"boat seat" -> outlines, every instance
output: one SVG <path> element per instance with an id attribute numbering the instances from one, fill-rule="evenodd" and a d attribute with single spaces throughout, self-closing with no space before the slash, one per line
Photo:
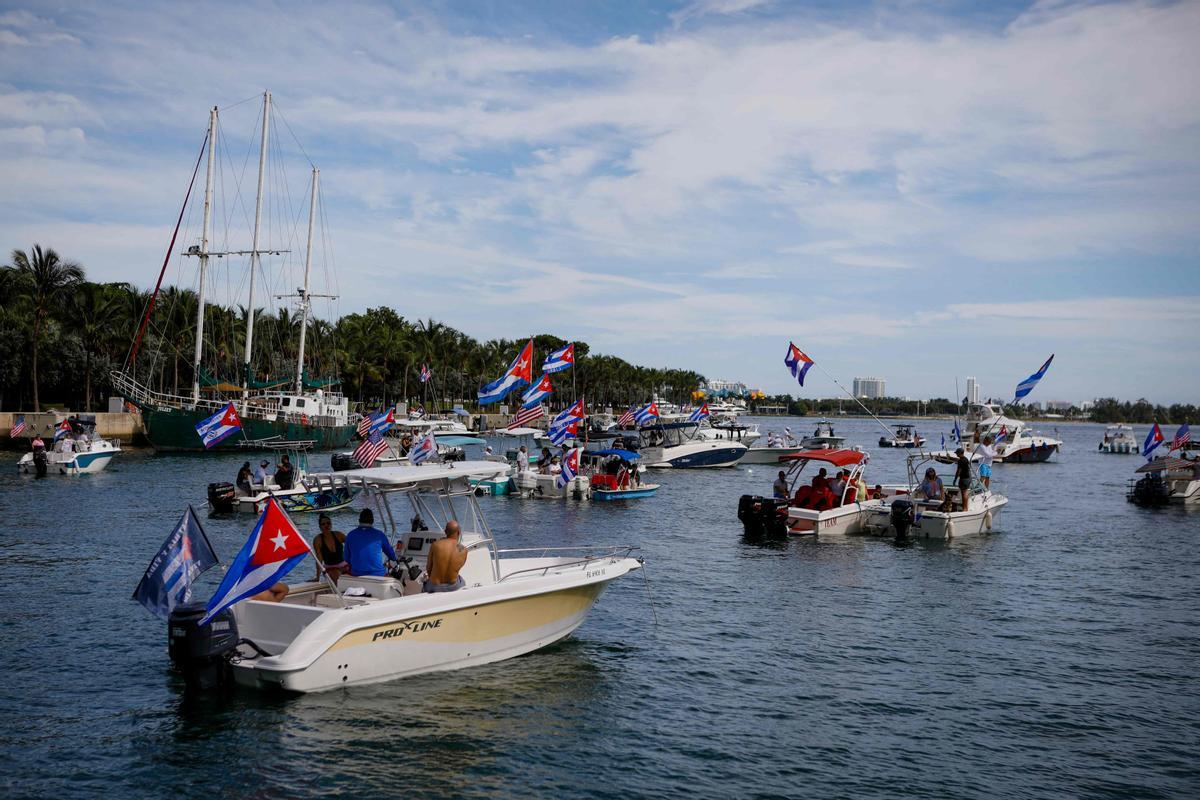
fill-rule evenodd
<path id="1" fill-rule="evenodd" d="M 365 590 L 368 597 L 376 599 L 387 599 L 404 596 L 403 588 L 400 582 L 389 576 L 360 576 L 342 575 L 338 583 L 338 587 L 343 593 L 350 588 L 361 588 Z"/>

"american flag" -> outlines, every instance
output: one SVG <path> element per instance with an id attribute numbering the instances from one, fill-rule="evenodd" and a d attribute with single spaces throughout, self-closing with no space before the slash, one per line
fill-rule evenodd
<path id="1" fill-rule="evenodd" d="M 357 433 L 360 437 L 366 437 L 370 429 L 375 416 L 375 414 L 367 413 L 360 421 L 356 429 Z M 383 413 L 381 411 L 377 413 Z"/>
<path id="2" fill-rule="evenodd" d="M 1184 423 L 1178 430 L 1174 438 L 1170 449 L 1171 451 L 1180 449 L 1186 444 L 1191 443 L 1190 427 L 1188 423 Z"/>
<path id="3" fill-rule="evenodd" d="M 353 451 L 353 458 L 364 468 L 370 468 L 384 451 L 388 450 L 388 446 L 381 432 L 375 431 Z"/>
<path id="4" fill-rule="evenodd" d="M 15 418 L 10 431 L 10 438 L 14 438 L 20 435 L 26 429 L 25 417 L 24 415 L 20 415 Z"/>
<path id="5" fill-rule="evenodd" d="M 422 364 L 421 368 L 420 379 L 420 383 L 425 383 L 431 379 L 432 375 L 431 371 L 426 364 Z"/>
<path id="6" fill-rule="evenodd" d="M 522 427 L 544 416 L 545 412 L 544 406 L 538 405 L 528 409 L 520 409 L 514 416 L 507 427 L 510 430 Z"/>
<path id="7" fill-rule="evenodd" d="M 627 427 L 633 425 L 635 418 L 635 411 L 634 407 L 630 407 L 626 412 L 619 417 L 616 423 L 618 427 Z"/>

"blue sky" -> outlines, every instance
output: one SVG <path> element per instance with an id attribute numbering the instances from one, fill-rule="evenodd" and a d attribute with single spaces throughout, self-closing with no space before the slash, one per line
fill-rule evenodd
<path id="1" fill-rule="evenodd" d="M 339 314 L 386 302 L 407 317 L 436 317 L 480 338 L 550 331 L 642 364 L 684 366 L 765 389 L 828 397 L 836 390 L 816 373 L 803 391 L 792 384 L 781 361 L 790 338 L 846 384 L 856 375 L 881 375 L 897 395 L 951 396 L 956 376 L 976 375 L 988 394 L 1003 395 L 1055 351 L 1053 370 L 1031 399 L 1148 398 L 1157 402 L 1200 401 L 1196 337 L 1200 315 L 1200 47 L 1200 3 L 771 2 L 710 0 L 696 3 L 0 3 L 0 248 L 46 244 L 83 263 L 93 279 L 153 283 L 212 104 L 220 105 L 232 163 L 240 164 L 253 133 L 254 102 L 232 105 L 268 89 L 305 151 L 321 168 L 330 242 L 320 269 L 336 276 Z M 279 266 L 272 286 L 294 286 L 295 258 Z M 170 276 L 192 286 L 188 264 L 174 264 Z M 303 170 L 290 177 L 294 200 L 306 191 Z M 245 231 L 234 231 L 230 244 L 248 247 Z"/>

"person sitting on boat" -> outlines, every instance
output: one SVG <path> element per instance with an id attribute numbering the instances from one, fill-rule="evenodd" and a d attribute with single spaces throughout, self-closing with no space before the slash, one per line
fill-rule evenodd
<path id="1" fill-rule="evenodd" d="M 556 475 L 561 474 L 562 471 L 561 460 L 559 456 L 554 456 L 551 461 L 547 470 L 548 474 Z"/>
<path id="2" fill-rule="evenodd" d="M 835 499 L 835 504 L 841 502 L 846 485 L 846 472 L 843 470 L 838 472 L 834 479 L 829 483 L 829 489 L 832 493 Z"/>
<path id="3" fill-rule="evenodd" d="M 258 593 L 251 596 L 247 599 L 271 602 L 281 602 L 288 594 L 290 590 L 288 585 L 279 581 L 270 587 Z"/>
<path id="4" fill-rule="evenodd" d="M 960 494 L 961 511 L 966 512 L 969 508 L 969 499 L 971 480 L 971 461 L 966 457 L 964 448 L 960 446 L 956 449 L 955 474 L 955 481 Z"/>
<path id="5" fill-rule="evenodd" d="M 789 489 L 786 477 L 786 471 L 780 470 L 777 478 L 773 485 L 773 495 L 775 499 L 787 499 L 789 496 Z"/>
<path id="6" fill-rule="evenodd" d="M 369 508 L 364 508 L 360 513 L 358 526 L 347 534 L 344 541 L 344 551 L 350 574 L 358 576 L 387 576 L 385 554 L 389 560 L 396 560 L 396 555 L 393 547 L 383 532 L 373 526 L 373 511 Z"/>
<path id="7" fill-rule="evenodd" d="M 288 454 L 284 453 L 278 466 L 274 474 L 275 483 L 282 489 L 290 489 L 293 487 L 295 472 L 289 458 Z"/>
<path id="8" fill-rule="evenodd" d="M 550 470 L 551 458 L 549 448 L 543 447 L 538 459 L 538 472 L 541 474 L 549 474 Z"/>
<path id="9" fill-rule="evenodd" d="M 252 494 L 251 480 L 252 482 L 252 472 L 250 462 L 246 461 L 239 470 L 235 479 L 235 486 L 242 494 L 247 495 Z"/>
<path id="10" fill-rule="evenodd" d="M 985 489 L 990 489 L 990 479 L 992 471 L 992 465 L 996 452 L 993 446 L 993 438 L 990 434 L 985 436 L 982 443 L 976 446 L 973 452 L 981 457 L 979 469 L 979 474 Z"/>
<path id="11" fill-rule="evenodd" d="M 944 484 L 933 467 L 926 469 L 924 479 L 918 487 L 915 493 L 916 498 L 940 502 L 945 500 Z"/>
<path id="12" fill-rule="evenodd" d="M 436 540 L 431 544 L 427 559 L 428 578 L 423 585 L 423 592 L 428 593 L 451 592 L 465 587 L 465 582 L 459 573 L 467 559 L 468 551 L 459 541 L 461 530 L 458 521 L 452 520 L 446 523 L 445 538 Z"/>
<path id="13" fill-rule="evenodd" d="M 811 484 L 814 489 L 824 489 L 828 488 L 829 482 L 827 475 L 827 470 L 824 468 L 820 468 L 816 476 L 813 477 Z"/>
<path id="14" fill-rule="evenodd" d="M 268 475 L 270 464 L 270 460 L 262 459 L 253 474 L 254 481 L 254 485 L 262 487 L 266 486 L 268 482 Z"/>
<path id="15" fill-rule="evenodd" d="M 72 453 L 74 450 L 74 439 L 70 436 L 64 436 L 57 444 L 55 448 L 58 453 Z"/>
<path id="16" fill-rule="evenodd" d="M 405 434 L 400 440 L 399 455 L 402 457 L 407 456 L 412 447 L 413 439 L 410 434 Z"/>
<path id="17" fill-rule="evenodd" d="M 876 485 L 869 495 L 871 499 L 884 499 L 886 495 L 881 484 L 876 484 Z"/>
<path id="18" fill-rule="evenodd" d="M 345 554 L 345 546 L 346 536 L 343 532 L 334 530 L 330 516 L 325 513 L 321 513 L 318 520 L 319 531 L 312 544 L 314 555 L 317 562 L 316 578 L 320 580 L 322 569 L 332 580 L 336 584 L 342 573 L 348 569 Z"/>

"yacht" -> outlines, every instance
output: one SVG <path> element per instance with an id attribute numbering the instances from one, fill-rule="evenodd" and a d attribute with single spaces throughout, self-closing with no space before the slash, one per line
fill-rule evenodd
<path id="1" fill-rule="evenodd" d="M 986 403 L 978 403 L 970 406 L 966 420 L 967 426 L 963 434 L 975 443 L 980 442 L 984 436 L 990 434 L 994 440 L 1004 435 L 995 446 L 996 452 L 995 461 L 1007 463 L 1034 463 L 1047 461 L 1060 450 L 1062 444 L 1060 440 L 1042 435 L 1032 430 L 1022 421 L 1004 416 L 1001 405 Z"/>
<path id="2" fill-rule="evenodd" d="M 1107 425 L 1103 439 L 1098 448 L 1100 453 L 1117 454 L 1136 454 L 1140 452 L 1141 447 L 1134 435 L 1131 427 L 1124 424 Z"/>
<path id="3" fill-rule="evenodd" d="M 748 450 L 746 444 L 733 439 L 705 439 L 696 435 L 697 423 L 685 422 L 662 422 L 640 428 L 641 446 L 636 448 L 640 453 L 645 447 L 661 449 L 661 457 L 656 462 L 647 458 L 649 467 L 683 469 L 732 467 L 737 464 Z"/>
<path id="4" fill-rule="evenodd" d="M 369 498 L 390 541 L 398 539 L 400 563 L 390 576 L 376 577 L 342 575 L 336 583 L 311 581 L 293 585 L 283 601 L 243 600 L 215 617 L 210 625 L 198 626 L 204 607 L 178 607 L 171 617 L 172 657 L 185 675 L 195 675 L 215 662 L 225 666 L 236 684 L 255 689 L 303 693 L 394 680 L 417 674 L 483 665 L 535 651 L 567 637 L 582 624 L 601 593 L 612 582 L 643 566 L 633 546 L 599 546 L 523 549 L 500 549 L 476 500 L 470 481 L 496 478 L 506 466 L 484 460 L 457 463 L 357 470 L 336 476 L 350 481 Z M 420 592 L 428 552 L 451 519 L 459 522 L 468 557 L 460 573 L 467 586 L 457 591 L 430 594 Z"/>

